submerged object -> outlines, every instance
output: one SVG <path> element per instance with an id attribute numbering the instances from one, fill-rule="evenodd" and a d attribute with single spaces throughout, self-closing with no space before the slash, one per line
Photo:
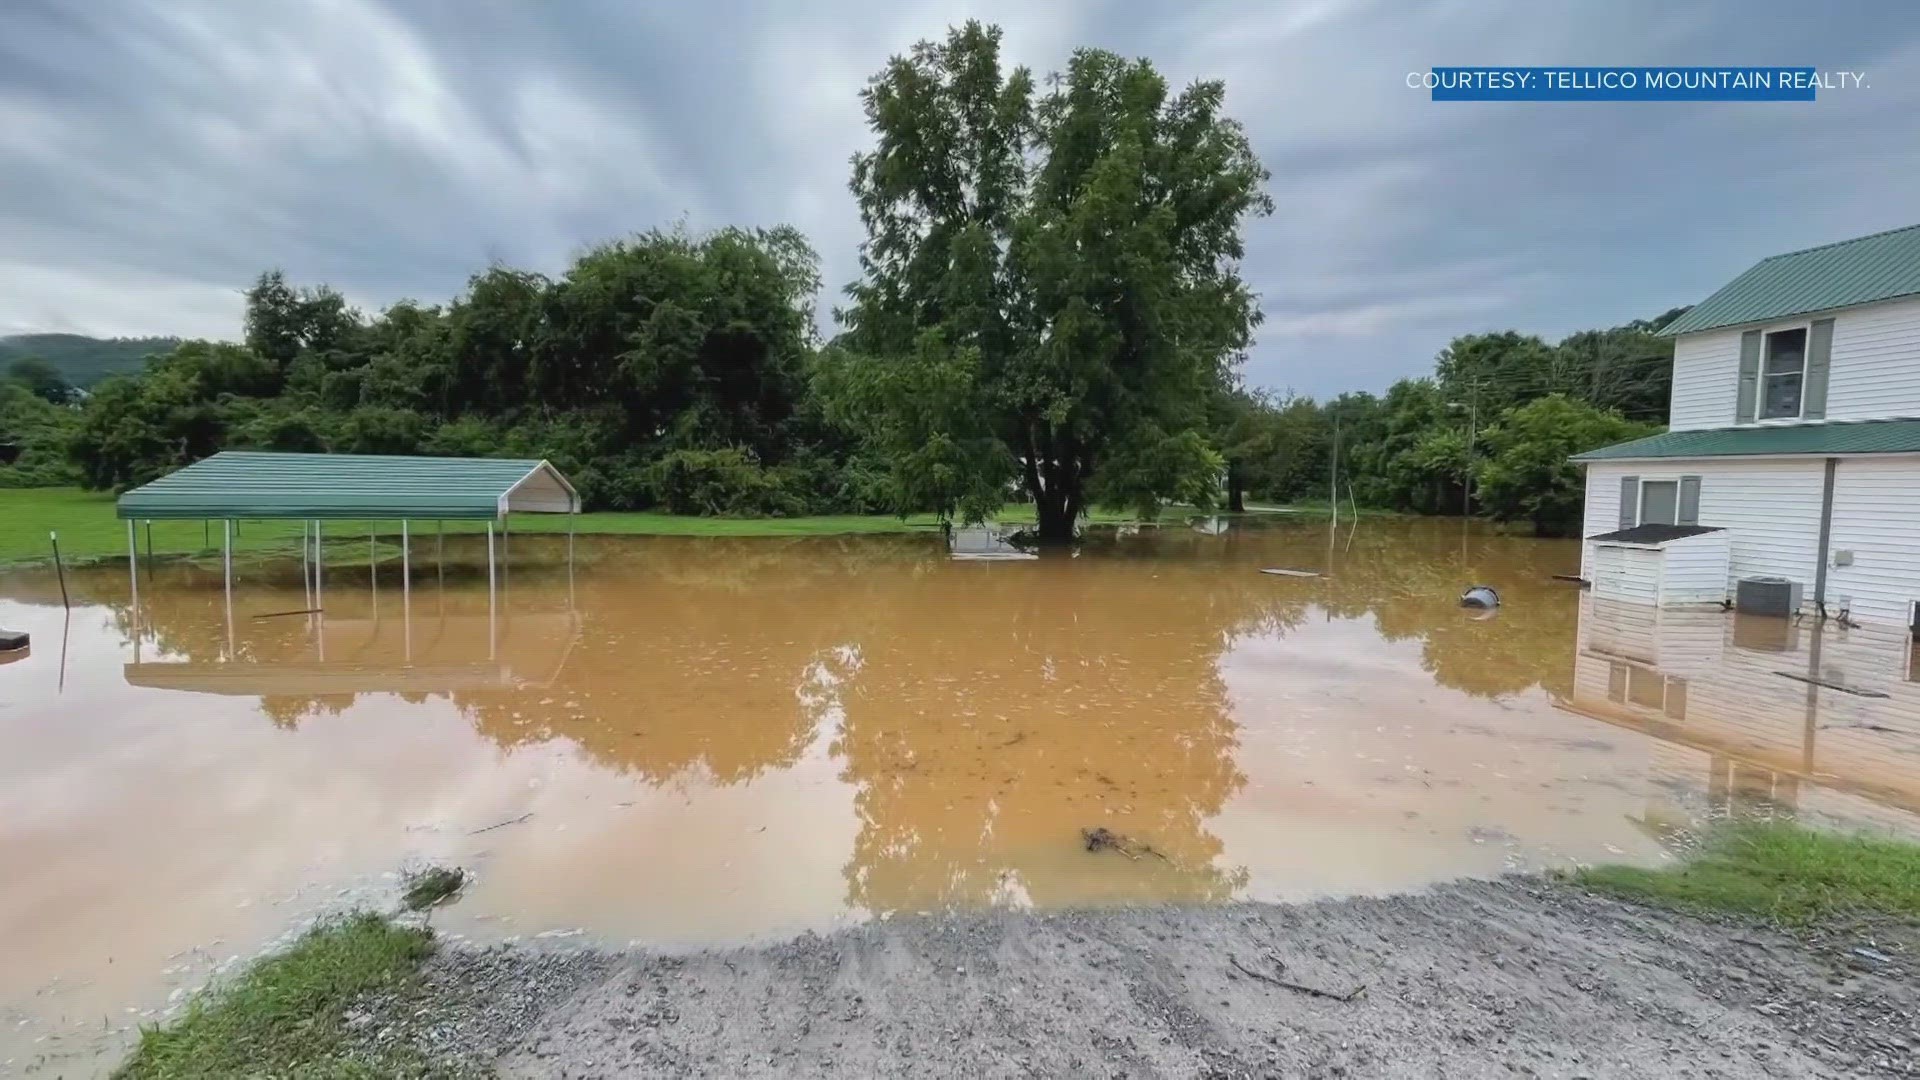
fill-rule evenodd
<path id="1" fill-rule="evenodd" d="M 1319 573 L 1314 571 L 1295 569 L 1270 567 L 1261 569 L 1261 573 L 1269 575 L 1305 578 L 1317 578 L 1323 576 Z"/>
<path id="2" fill-rule="evenodd" d="M 0 629 L 0 652 L 8 652 L 26 649 L 30 642 L 30 635 L 24 631 L 13 631 Z"/>
<path id="3" fill-rule="evenodd" d="M 1471 587 L 1462 594 L 1459 601 L 1462 607 L 1486 609 L 1490 610 L 1499 606 L 1500 602 L 1498 594 L 1493 588 L 1484 585 Z"/>

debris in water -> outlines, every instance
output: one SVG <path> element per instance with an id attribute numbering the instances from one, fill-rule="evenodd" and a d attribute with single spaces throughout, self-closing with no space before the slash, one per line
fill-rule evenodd
<path id="1" fill-rule="evenodd" d="M 13 631 L 0 629 L 0 652 L 6 652 L 28 648 L 30 641 L 30 635 L 24 631 Z"/>
<path id="2" fill-rule="evenodd" d="M 1259 570 L 1263 574 L 1289 577 L 1306 578 L 1318 578 L 1322 576 L 1319 572 L 1299 569 L 1270 567 Z"/>
<path id="3" fill-rule="evenodd" d="M 1883 964 L 1889 964 L 1895 962 L 1893 957 L 1877 949 L 1863 946 L 1856 947 L 1851 950 L 1854 955 Z"/>
<path id="4" fill-rule="evenodd" d="M 1230 958 L 1230 964 L 1242 973 L 1252 978 L 1293 991 L 1344 1002 L 1351 1002 L 1364 994 L 1367 985 L 1361 984 L 1345 994 L 1289 981 L 1275 976 L 1252 970 L 1244 965 L 1236 958 Z M 1284 971 L 1284 965 L 1276 964 Z"/>
<path id="5" fill-rule="evenodd" d="M 531 811 L 518 817 L 500 822 L 472 831 L 468 835 L 477 835 L 526 821 L 533 816 Z"/>
<path id="6" fill-rule="evenodd" d="M 1149 845 L 1137 842 L 1121 834 L 1115 833 L 1104 827 L 1082 828 L 1081 833 L 1087 851 L 1096 852 L 1107 849 L 1115 850 L 1136 862 L 1143 854 L 1156 856 L 1164 861 L 1170 861 L 1166 855 Z"/>
<path id="7" fill-rule="evenodd" d="M 1493 588 L 1484 585 L 1471 587 L 1464 592 L 1460 599 L 1460 606 L 1465 607 L 1488 609 L 1498 608 L 1500 601 L 1499 596 Z"/>
<path id="8" fill-rule="evenodd" d="M 460 892 L 467 880 L 465 872 L 457 867 L 432 866 L 422 870 L 411 873 L 405 878 L 405 888 L 402 896 L 403 902 L 409 910 L 418 911 L 444 903 Z"/>

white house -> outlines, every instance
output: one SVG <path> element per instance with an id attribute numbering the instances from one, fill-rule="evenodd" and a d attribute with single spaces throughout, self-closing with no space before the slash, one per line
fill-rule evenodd
<path id="1" fill-rule="evenodd" d="M 1676 337 L 1669 431 L 1575 456 L 1586 469 L 1584 536 L 1591 538 L 1649 524 L 1708 527 L 1726 532 L 1727 598 L 1741 578 L 1780 577 L 1802 585 L 1802 609 L 1909 627 L 1920 624 L 1920 346 L 1920 225 L 1765 259 L 1680 317 L 1663 332 Z M 1594 578 L 1596 543 L 1588 539 L 1581 576 Z"/>

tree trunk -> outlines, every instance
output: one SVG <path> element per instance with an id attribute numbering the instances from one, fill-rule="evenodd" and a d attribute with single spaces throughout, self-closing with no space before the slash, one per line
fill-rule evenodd
<path id="1" fill-rule="evenodd" d="M 1243 490 L 1242 466 L 1237 460 L 1229 459 L 1227 464 L 1226 485 L 1227 489 L 1228 511 L 1234 513 L 1245 513 Z"/>
<path id="2" fill-rule="evenodd" d="M 1073 466 L 1058 462 L 1043 462 L 1028 468 L 1029 492 L 1034 499 L 1038 523 L 1038 539 L 1044 543 L 1066 543 L 1074 538 L 1075 522 L 1079 509 L 1077 478 L 1071 476 Z"/>

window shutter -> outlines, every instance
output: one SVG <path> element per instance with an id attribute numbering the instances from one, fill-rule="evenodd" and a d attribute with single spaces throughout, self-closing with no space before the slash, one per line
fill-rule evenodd
<path id="1" fill-rule="evenodd" d="M 1815 320 L 1811 325 L 1803 388 L 1803 418 L 1809 420 L 1824 419 L 1830 366 L 1830 356 L 1834 325 L 1834 319 Z"/>
<path id="2" fill-rule="evenodd" d="M 1632 528 L 1637 524 L 1638 496 L 1639 477 L 1635 476 L 1623 476 L 1621 480 L 1619 504 L 1618 527 L 1622 530 Z"/>
<path id="3" fill-rule="evenodd" d="M 1740 361 L 1738 380 L 1736 423 L 1746 423 L 1755 421 L 1758 390 L 1762 331 L 1746 331 L 1741 337 Z"/>
<path id="4" fill-rule="evenodd" d="M 1699 525 L 1699 506 L 1701 486 L 1701 477 L 1697 475 L 1683 475 L 1679 481 L 1677 525 Z"/>

